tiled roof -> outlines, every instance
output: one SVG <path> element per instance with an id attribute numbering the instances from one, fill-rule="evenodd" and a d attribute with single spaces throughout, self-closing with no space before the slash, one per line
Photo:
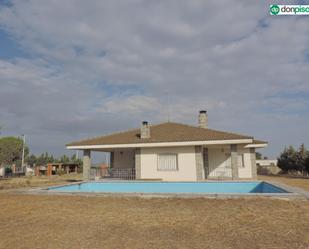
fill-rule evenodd
<path id="1" fill-rule="evenodd" d="M 201 128 L 193 126 L 170 122 L 155 125 L 151 125 L 150 130 L 151 138 L 143 139 L 140 138 L 140 129 L 136 129 L 122 132 L 115 133 L 108 135 L 92 138 L 74 142 L 67 144 L 67 146 L 99 145 L 131 144 L 142 143 L 174 142 L 204 141 L 224 140 L 249 139 L 253 139 L 253 137 L 239 134 L 221 131 L 205 128 Z"/>
<path id="2" fill-rule="evenodd" d="M 267 144 L 268 142 L 260 140 L 256 140 L 254 139 L 252 143 L 255 144 Z"/>

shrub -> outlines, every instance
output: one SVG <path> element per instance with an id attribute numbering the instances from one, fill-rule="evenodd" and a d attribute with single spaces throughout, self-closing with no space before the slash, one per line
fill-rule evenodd
<path id="1" fill-rule="evenodd" d="M 5 170 L 5 174 L 11 174 L 12 173 L 12 169 L 10 167 L 6 167 Z"/>
<path id="2" fill-rule="evenodd" d="M 57 175 L 60 176 L 64 175 L 66 173 L 64 169 L 58 169 L 57 171 Z"/>
<path id="3" fill-rule="evenodd" d="M 309 151 L 307 151 L 303 143 L 299 148 L 298 150 L 294 150 L 293 146 L 289 146 L 289 147 L 284 149 L 284 150 L 280 155 L 278 159 L 278 166 L 283 172 L 284 173 L 295 173 L 304 175 L 308 175 L 309 171 Z"/>

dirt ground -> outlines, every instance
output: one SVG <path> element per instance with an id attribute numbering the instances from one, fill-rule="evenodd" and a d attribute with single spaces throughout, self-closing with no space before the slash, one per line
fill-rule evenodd
<path id="1" fill-rule="evenodd" d="M 0 245 L 0 249 L 44 249 L 123 248 L 175 248 L 248 249 L 282 249 L 309 249 L 309 200 L 295 200 L 260 198 L 224 199 L 212 199 L 148 198 L 125 197 L 73 196 L 39 195 L 29 195 L 16 193 L 12 188 L 41 186 L 61 184 L 76 180 L 81 177 L 77 175 L 48 178 L 23 178 L 0 181 Z M 302 179 L 275 178 L 274 180 L 299 187 L 306 188 L 307 182 Z M 273 180 L 269 178 L 261 177 L 265 180 Z"/>

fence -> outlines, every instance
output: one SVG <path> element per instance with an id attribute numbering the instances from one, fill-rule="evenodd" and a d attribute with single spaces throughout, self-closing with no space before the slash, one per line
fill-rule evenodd
<path id="1" fill-rule="evenodd" d="M 226 166 L 224 167 L 220 167 L 219 169 L 219 167 L 214 170 L 210 173 L 208 177 L 210 178 L 223 179 L 228 178 L 232 178 L 232 173 L 231 166 Z"/>
<path id="2" fill-rule="evenodd" d="M 102 178 L 110 178 L 126 180 L 134 180 L 135 178 L 135 168 L 109 168 L 105 169 L 97 168 L 91 168 L 90 173 L 90 180 L 94 180 L 97 178 L 95 177 Z"/>

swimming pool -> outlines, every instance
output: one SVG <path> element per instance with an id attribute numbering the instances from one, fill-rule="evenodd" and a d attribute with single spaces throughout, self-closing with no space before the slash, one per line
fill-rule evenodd
<path id="1" fill-rule="evenodd" d="M 280 188 L 265 182 L 87 182 L 85 183 L 75 184 L 57 187 L 51 187 L 47 189 L 52 192 L 56 191 L 59 192 L 83 192 L 106 193 L 137 193 L 170 194 L 237 194 L 260 193 L 288 193 L 288 192 Z"/>

